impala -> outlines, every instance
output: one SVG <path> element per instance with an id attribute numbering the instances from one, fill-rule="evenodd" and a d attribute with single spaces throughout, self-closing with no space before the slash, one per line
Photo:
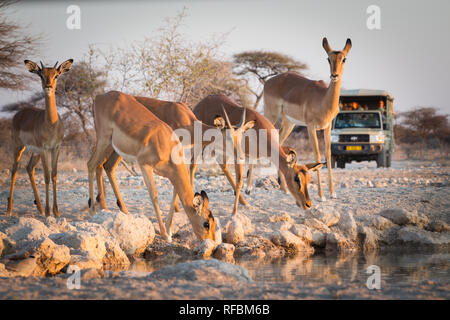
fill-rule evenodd
<path id="1" fill-rule="evenodd" d="M 324 135 L 329 182 L 330 193 L 332 198 L 336 198 L 333 182 L 331 163 L 331 123 L 339 111 L 339 102 L 341 79 L 347 55 L 352 46 L 351 40 L 348 38 L 344 49 L 340 51 L 333 51 L 328 43 L 327 39 L 323 37 L 323 47 L 328 56 L 328 62 L 330 66 L 330 76 L 331 80 L 328 87 L 323 81 L 316 81 L 310 80 L 298 74 L 290 72 L 284 73 L 273 77 L 266 82 L 264 88 L 264 114 L 274 125 L 281 117 L 281 125 L 279 137 L 281 145 L 289 135 L 295 125 L 307 126 L 309 139 L 315 153 L 316 161 L 320 162 L 320 155 L 316 131 L 324 129 Z M 320 170 L 317 170 L 319 195 L 324 202 L 325 198 L 323 193 L 320 175 Z M 283 185 L 282 177 L 280 174 L 280 179 Z"/>
<path id="2" fill-rule="evenodd" d="M 55 99 L 55 91 L 58 77 L 64 73 L 69 71 L 74 60 L 70 59 L 57 66 L 58 62 L 52 67 L 45 67 L 41 61 L 41 68 L 36 63 L 29 60 L 24 61 L 25 65 L 29 72 L 36 74 L 40 77 L 45 99 L 45 109 L 29 108 L 24 109 L 16 113 L 12 121 L 13 161 L 13 166 L 11 172 L 11 182 L 10 195 L 8 199 L 7 215 L 12 215 L 13 199 L 14 187 L 17 174 L 18 165 L 23 151 L 27 149 L 32 152 L 27 168 L 28 173 L 35 198 L 35 203 L 40 213 L 44 215 L 44 211 L 41 204 L 35 181 L 35 168 L 40 159 L 42 160 L 45 180 L 46 192 L 46 198 L 45 215 L 50 216 L 49 195 L 50 174 L 49 167 L 49 155 L 51 155 L 51 175 L 53 187 L 53 212 L 55 216 L 59 216 L 57 201 L 56 185 L 57 177 L 57 165 L 60 148 L 64 135 L 63 124 L 58 114 Z"/>
<path id="3" fill-rule="evenodd" d="M 199 239 L 210 239 L 220 241 L 222 239 L 216 239 L 216 225 L 218 225 L 218 219 L 214 217 L 208 207 L 209 201 L 205 192 L 194 194 L 187 167 L 184 163 L 184 154 L 182 145 L 168 124 L 164 122 L 140 103 L 132 96 L 115 91 L 112 91 L 96 97 L 94 105 L 94 115 L 97 138 L 95 150 L 88 162 L 89 182 L 89 205 L 91 213 L 95 213 L 95 201 L 91 201 L 94 197 L 94 174 L 97 173 L 97 179 L 101 174 L 102 166 L 116 153 L 115 160 L 111 161 L 111 168 L 116 166 L 121 157 L 130 161 L 138 163 L 155 210 L 160 229 L 161 236 L 168 241 L 172 240 L 162 220 L 154 178 L 154 172 L 169 179 L 174 187 L 175 192 L 179 197 L 195 233 Z M 113 186 L 116 196 L 120 196 L 118 188 Z M 125 205 L 119 205 L 123 211 Z M 99 190 L 99 194 L 103 195 L 103 191 Z M 114 177 L 110 170 L 109 176 Z M 116 183 L 115 178 L 110 181 Z M 118 201 L 124 202 L 118 197 Z"/>
<path id="4" fill-rule="evenodd" d="M 238 142 L 239 146 L 242 141 L 243 152 L 247 157 L 258 158 L 264 153 L 262 147 L 267 149 L 266 157 L 271 160 L 273 164 L 278 164 L 280 170 L 286 179 L 287 185 L 298 206 L 307 209 L 311 207 L 311 202 L 308 192 L 308 185 L 310 181 L 310 177 L 309 172 L 318 170 L 324 165 L 320 163 L 316 163 L 304 165 L 298 165 L 296 152 L 291 148 L 287 154 L 286 149 L 282 148 L 279 142 L 278 132 L 269 120 L 254 110 L 249 109 L 246 113 L 246 117 L 249 122 L 253 121 L 253 128 L 258 134 L 254 135 L 252 141 L 246 139 Z M 199 102 L 194 108 L 193 112 L 197 118 L 206 124 L 212 124 L 217 114 L 224 114 L 225 117 L 229 117 L 231 124 L 236 123 L 244 109 L 227 97 L 223 95 L 210 95 Z M 234 181 L 228 169 L 227 163 L 222 164 L 221 166 L 225 173 L 236 194 L 233 212 L 233 214 L 237 213 L 240 190 L 243 184 L 243 164 L 239 161 L 235 160 L 235 166 L 236 184 Z M 256 146 L 256 152 L 250 152 L 251 149 L 250 144 Z M 262 144 L 259 139 L 264 139 Z"/>
<path id="5" fill-rule="evenodd" d="M 144 97 L 134 96 L 133 98 L 140 104 L 169 126 L 174 130 L 184 129 L 187 133 L 187 136 L 190 137 L 190 141 L 183 141 L 185 148 L 193 148 L 196 143 L 199 143 L 202 151 L 207 146 L 211 144 L 215 140 L 205 140 L 195 141 L 196 134 L 195 130 L 196 126 L 203 132 L 210 130 L 223 130 L 225 127 L 225 120 L 220 116 L 215 116 L 212 127 L 199 121 L 188 106 L 183 103 L 173 102 Z M 121 211 L 128 213 L 127 207 L 124 202 L 117 184 L 115 174 L 115 170 L 122 158 L 117 152 L 113 151 L 103 165 L 117 200 L 117 204 Z M 219 133 L 223 139 L 223 143 L 226 144 L 228 139 L 239 136 L 252 125 L 249 123 L 245 123 L 245 112 L 243 112 L 237 129 L 231 131 L 231 137 L 224 132 Z M 106 210 L 106 205 L 102 177 L 102 166 L 99 166 L 96 171 L 98 191 L 97 200 L 102 208 Z M 177 205 L 178 201 L 176 190 L 174 188 L 174 195 L 167 222 L 165 227 L 169 237 L 171 236 L 171 223 L 174 211 L 180 211 Z M 193 177 L 194 171 L 191 171 L 190 182 L 193 186 Z"/>

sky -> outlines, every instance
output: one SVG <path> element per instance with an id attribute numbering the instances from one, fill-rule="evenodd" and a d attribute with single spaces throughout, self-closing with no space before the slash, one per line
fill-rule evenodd
<path id="1" fill-rule="evenodd" d="M 229 32 L 221 52 L 230 60 L 233 54 L 247 50 L 263 50 L 283 52 L 310 66 L 305 75 L 312 79 L 329 81 L 329 68 L 326 54 L 322 47 L 322 39 L 325 35 L 333 49 L 341 51 L 347 38 L 351 38 L 353 46 L 348 55 L 342 80 L 342 87 L 348 89 L 364 88 L 386 90 L 395 97 L 394 105 L 397 112 L 420 106 L 438 107 L 442 113 L 450 113 L 447 84 L 450 73 L 450 43 L 448 35 L 450 28 L 450 0 L 419 1 L 389 0 L 323 0 L 317 1 L 295 0 L 259 1 L 255 0 L 227 1 L 223 0 L 161 1 L 98 1 L 23 1 L 15 4 L 9 14 L 10 19 L 25 25 L 30 33 L 43 33 L 46 40 L 39 56 L 30 55 L 29 60 L 41 60 L 52 65 L 70 58 L 79 60 L 87 50 L 89 44 L 123 46 L 152 35 L 164 24 L 164 18 L 176 16 L 185 6 L 187 15 L 182 31 L 192 40 L 206 40 L 217 34 Z M 81 30 L 71 30 L 66 27 L 67 14 L 66 9 L 71 3 L 81 8 Z M 366 9 L 372 4 L 380 8 L 380 29 L 368 30 L 367 21 L 371 15 Z M 15 93 L 2 90 L 0 94 L 0 105 L 23 98 L 27 93 Z"/>

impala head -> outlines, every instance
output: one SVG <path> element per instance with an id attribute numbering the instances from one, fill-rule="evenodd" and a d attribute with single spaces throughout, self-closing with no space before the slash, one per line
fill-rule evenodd
<path id="1" fill-rule="evenodd" d="M 255 121 L 250 121 L 246 123 L 245 121 L 246 117 L 246 107 L 241 116 L 239 124 L 235 126 L 232 125 L 230 121 L 227 113 L 225 109 L 222 104 L 222 109 L 225 117 L 225 121 L 221 115 L 217 115 L 214 120 L 214 125 L 219 129 L 223 129 L 228 128 L 231 135 L 227 137 L 232 140 L 233 146 L 239 150 L 239 154 L 241 158 L 240 160 L 243 160 L 244 154 L 242 148 L 242 137 L 244 132 L 250 129 L 255 125 Z M 226 119 L 226 125 L 224 124 Z"/>
<path id="2" fill-rule="evenodd" d="M 42 87 L 44 91 L 47 95 L 53 94 L 55 91 L 58 77 L 62 74 L 69 71 L 73 63 L 73 59 L 67 60 L 57 67 L 58 62 L 57 61 L 53 67 L 45 67 L 41 61 L 40 64 L 42 66 L 38 66 L 35 62 L 28 60 L 23 60 L 29 72 L 37 74 L 41 79 Z"/>
<path id="3" fill-rule="evenodd" d="M 296 200 L 296 204 L 300 207 L 306 209 L 310 209 L 312 205 L 311 202 L 308 191 L 308 186 L 310 182 L 310 172 L 319 170 L 325 163 L 314 163 L 303 165 L 298 165 L 296 152 L 291 148 L 287 147 L 283 147 L 283 150 L 286 151 L 286 161 L 288 168 L 287 172 L 284 173 L 287 185 L 290 192 Z"/>
<path id="4" fill-rule="evenodd" d="M 330 65 L 330 77 L 332 82 L 338 81 L 341 77 L 343 72 L 344 66 L 348 53 L 352 46 L 351 40 L 347 39 L 345 47 L 342 51 L 333 51 L 328 43 L 327 38 L 323 38 L 323 47 L 326 52 L 328 56 L 328 61 Z"/>
<path id="5" fill-rule="evenodd" d="M 193 207 L 196 213 L 196 220 L 193 224 L 194 231 L 197 236 L 202 240 L 206 239 L 210 239 L 214 241 L 220 241 L 223 239 L 216 239 L 217 232 L 216 227 L 220 229 L 220 223 L 218 223 L 218 219 L 214 217 L 208 207 L 209 203 L 208 197 L 205 191 L 201 191 L 201 193 L 196 193 L 193 199 Z"/>

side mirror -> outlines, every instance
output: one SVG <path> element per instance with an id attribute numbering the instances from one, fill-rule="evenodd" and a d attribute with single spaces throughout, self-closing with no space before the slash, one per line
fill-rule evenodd
<path id="1" fill-rule="evenodd" d="M 390 128 L 389 123 L 383 123 L 383 130 L 389 130 Z"/>

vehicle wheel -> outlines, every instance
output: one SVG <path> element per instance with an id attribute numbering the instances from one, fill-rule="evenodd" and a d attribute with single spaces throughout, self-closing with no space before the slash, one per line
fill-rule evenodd
<path id="1" fill-rule="evenodd" d="M 387 168 L 391 167 L 391 164 L 392 156 L 389 152 L 386 157 L 386 167 L 389 167 Z"/>
<path id="2" fill-rule="evenodd" d="M 345 160 L 337 160 L 337 167 L 340 168 L 344 169 L 345 167 Z"/>
<path id="3" fill-rule="evenodd" d="M 377 168 L 384 167 L 386 166 L 386 153 L 387 152 L 383 151 L 382 152 L 378 154 L 377 161 Z"/>

